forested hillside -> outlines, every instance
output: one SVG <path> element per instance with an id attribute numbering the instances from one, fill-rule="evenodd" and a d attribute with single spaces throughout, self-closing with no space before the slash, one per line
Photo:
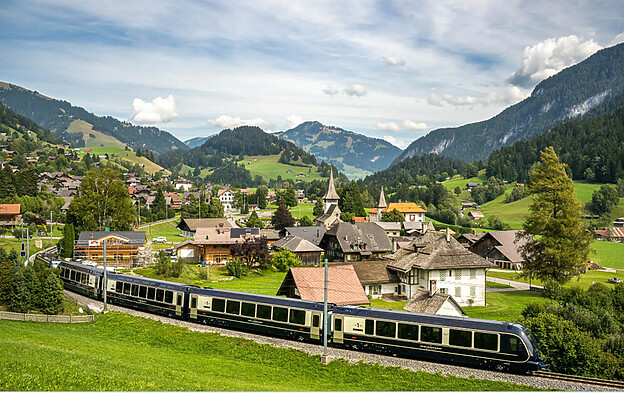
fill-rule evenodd
<path id="1" fill-rule="evenodd" d="M 155 127 L 136 126 L 129 123 L 120 121 L 110 116 L 101 117 L 87 111 L 81 107 L 73 106 L 69 102 L 50 98 L 24 88 L 6 83 L 0 83 L 0 102 L 9 107 L 14 111 L 33 120 L 41 126 L 50 130 L 54 135 L 59 136 L 68 141 L 74 142 L 77 147 L 85 146 L 82 133 L 68 131 L 74 122 L 82 121 L 92 126 L 92 130 L 107 135 L 136 150 L 146 148 L 157 153 L 161 153 L 177 149 L 187 149 L 188 147 L 172 135 Z"/>
<path id="2" fill-rule="evenodd" d="M 624 108 L 620 108 L 614 113 L 587 119 L 567 121 L 556 126 L 544 134 L 525 141 L 519 141 L 510 146 L 505 147 L 493 152 L 487 162 L 486 176 L 493 176 L 510 181 L 526 182 L 532 165 L 539 160 L 540 153 L 546 146 L 553 146 L 560 160 L 568 165 L 573 179 L 578 180 L 584 179 L 601 183 L 614 183 L 619 179 L 624 177 Z"/>
<path id="3" fill-rule="evenodd" d="M 48 142 L 54 144 L 64 143 L 62 138 L 52 135 L 50 131 L 44 129 L 27 117 L 20 115 L 11 110 L 11 109 L 0 103 L 0 124 L 2 125 L 24 133 L 27 131 L 31 131 L 35 133 L 40 141 Z"/>

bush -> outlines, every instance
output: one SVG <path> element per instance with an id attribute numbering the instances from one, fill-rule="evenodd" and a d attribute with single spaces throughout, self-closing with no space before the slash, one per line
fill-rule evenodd
<path id="1" fill-rule="evenodd" d="M 176 262 L 172 264 L 171 272 L 170 273 L 172 277 L 176 278 L 180 277 L 184 270 L 186 266 L 186 265 L 185 261 L 181 258 L 179 258 Z"/>
<path id="2" fill-rule="evenodd" d="M 240 259 L 236 258 L 231 260 L 226 263 L 226 268 L 230 276 L 235 276 L 233 277 L 239 278 L 247 274 L 247 268 L 245 264 Z"/>
<path id="3" fill-rule="evenodd" d="M 281 249 L 273 253 L 272 260 L 272 265 L 275 266 L 277 270 L 284 272 L 288 270 L 291 267 L 300 265 L 301 261 L 297 258 L 295 254 L 285 249 Z"/>

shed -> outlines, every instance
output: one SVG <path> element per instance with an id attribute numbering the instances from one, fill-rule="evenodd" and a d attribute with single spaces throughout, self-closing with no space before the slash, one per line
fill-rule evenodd
<path id="1" fill-rule="evenodd" d="M 444 294 L 437 292 L 431 296 L 428 290 L 422 290 L 418 290 L 403 308 L 404 310 L 412 312 L 454 316 L 460 317 L 466 314 L 460 305 L 448 294 Z"/>
<path id="2" fill-rule="evenodd" d="M 272 244 L 272 248 L 282 248 L 292 252 L 301 260 L 303 265 L 321 266 L 321 254 L 323 250 L 319 247 L 304 239 L 293 235 L 289 235 Z"/>

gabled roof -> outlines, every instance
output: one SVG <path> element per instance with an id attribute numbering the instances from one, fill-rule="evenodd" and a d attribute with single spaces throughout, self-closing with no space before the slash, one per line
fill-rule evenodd
<path id="1" fill-rule="evenodd" d="M 199 228 L 209 228 L 207 227 L 215 228 L 220 227 L 229 228 L 233 226 L 224 218 L 213 218 L 199 219 L 183 218 L 177 226 L 178 229 L 187 231 L 194 232 Z"/>
<path id="2" fill-rule="evenodd" d="M 483 213 L 480 211 L 470 211 L 467 213 L 473 217 L 478 218 L 483 218 L 485 217 Z"/>
<path id="3" fill-rule="evenodd" d="M 481 243 L 487 241 L 487 239 L 493 239 L 497 245 L 496 245 L 484 255 L 486 256 L 494 250 L 494 249 L 498 251 L 503 255 L 511 262 L 520 262 L 525 261 L 520 252 L 520 248 L 526 244 L 528 239 L 525 237 L 517 238 L 517 235 L 522 231 L 516 230 L 509 230 L 507 231 L 495 231 L 486 233 L 471 246 L 471 249 L 477 249 Z"/>
<path id="4" fill-rule="evenodd" d="M 293 235 L 289 235 L 272 244 L 272 248 L 283 248 L 288 250 L 294 253 L 305 252 L 322 252 L 323 250 L 310 242 L 302 238 Z"/>
<path id="5" fill-rule="evenodd" d="M 128 244 L 133 245 L 142 245 L 145 243 L 146 235 L 146 231 L 84 231 L 80 233 L 76 246 L 87 246 L 90 240 L 95 240 L 99 241 L 106 238 L 111 237 L 115 237 L 121 239 Z"/>
<path id="6" fill-rule="evenodd" d="M 366 253 L 375 252 L 388 252 L 392 251 L 392 245 L 390 240 L 385 231 L 380 226 L 373 222 L 354 223 L 356 224 L 340 222 L 332 227 L 323 237 L 335 236 L 338 241 L 343 252 L 347 253 L 358 252 Z"/>
<path id="7" fill-rule="evenodd" d="M 305 226 L 303 227 L 286 227 L 285 229 L 286 233 L 302 238 L 308 241 L 317 246 L 319 245 L 326 231 L 325 227 L 319 226 Z"/>
<path id="8" fill-rule="evenodd" d="M 481 238 L 484 234 L 485 233 L 477 233 L 471 234 L 473 233 L 469 233 L 465 234 L 461 234 L 457 239 L 458 241 L 463 238 L 464 239 L 471 245 L 473 244 Z"/>
<path id="9" fill-rule="evenodd" d="M 403 308 L 404 310 L 419 313 L 423 313 L 436 314 L 447 300 L 453 303 L 460 310 L 462 314 L 466 314 L 459 304 L 450 295 L 437 292 L 431 297 L 429 295 L 429 291 L 421 289 L 416 291 L 416 293 Z"/>
<path id="10" fill-rule="evenodd" d="M 315 218 L 315 222 L 316 221 L 320 223 L 325 223 L 326 221 L 340 213 L 340 210 L 337 204 L 332 204 L 327 211 L 327 212 Z"/>
<path id="11" fill-rule="evenodd" d="M 339 305 L 355 305 L 370 304 L 369 300 L 352 265 L 345 265 L 343 266 L 332 266 L 328 267 L 328 303 Z M 324 267 L 294 267 L 289 270 L 276 295 L 287 295 L 289 287 L 293 285 L 298 289 L 300 298 L 306 300 L 320 302 L 324 302 Z"/>
<path id="12" fill-rule="evenodd" d="M 390 230 L 399 231 L 401 230 L 401 222 L 383 222 L 379 221 L 381 222 L 375 222 L 375 224 L 379 226 L 383 229 L 387 231 L 392 231 Z"/>
<path id="13" fill-rule="evenodd" d="M 404 229 L 405 227 L 406 232 L 415 231 L 421 231 L 423 230 L 423 226 L 428 230 L 435 230 L 435 228 L 432 221 L 428 221 L 424 223 L 420 221 L 416 221 L 410 222 L 409 221 L 403 223 Z"/>
<path id="14" fill-rule="evenodd" d="M 467 268 L 488 268 L 496 266 L 484 258 L 465 249 L 463 245 L 449 235 L 447 241 L 447 234 L 442 231 L 427 231 L 425 234 L 414 239 L 410 246 L 399 249 L 396 253 L 384 256 L 384 259 L 389 260 L 388 267 L 399 271 L 407 272 L 413 268 L 428 270 Z"/>
<path id="15" fill-rule="evenodd" d="M 232 244 L 243 241 L 247 238 L 255 237 L 259 237 L 260 233 L 258 228 L 223 228 L 206 227 L 202 228 L 197 228 L 195 236 L 194 244 L 199 245 L 224 244 Z"/>
<path id="16" fill-rule="evenodd" d="M 330 176 L 328 182 L 328 189 L 324 197 L 324 200 L 339 200 L 340 198 L 337 193 L 335 188 L 333 176 L 333 171 L 334 170 L 330 169 Z"/>
<path id="17" fill-rule="evenodd" d="M 390 203 L 386 208 L 381 211 L 384 212 L 390 212 L 395 209 L 401 213 L 427 213 L 424 209 L 418 205 L 410 202 L 411 203 Z"/>
<path id="18" fill-rule="evenodd" d="M 362 285 L 382 284 L 391 283 L 399 283 L 401 282 L 396 272 L 387 268 L 388 261 L 382 260 L 374 260 L 370 261 L 363 261 L 348 263 L 332 263 L 331 266 L 348 265 L 352 265 Z"/>

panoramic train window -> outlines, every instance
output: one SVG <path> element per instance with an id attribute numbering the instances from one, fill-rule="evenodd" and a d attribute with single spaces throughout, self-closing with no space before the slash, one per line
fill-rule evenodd
<path id="1" fill-rule="evenodd" d="M 313 315 L 312 322 L 312 326 L 315 327 L 319 327 L 320 325 L 320 316 L 318 315 Z"/>
<path id="2" fill-rule="evenodd" d="M 162 289 L 157 289 L 156 292 L 156 301 L 161 302 L 163 301 L 164 295 L 164 290 Z"/>
<path id="3" fill-rule="evenodd" d="M 131 290 L 131 292 L 132 296 L 137 297 L 138 295 L 139 288 L 138 285 L 134 284 L 133 283 Z"/>
<path id="4" fill-rule="evenodd" d="M 291 309 L 290 312 L 290 320 L 289 318 L 290 323 L 305 325 L 305 318 L 306 314 L 305 311 L 301 310 Z"/>
<path id="5" fill-rule="evenodd" d="M 417 341 L 418 339 L 418 335 L 419 327 L 418 325 L 414 325 L 398 323 L 398 337 L 402 339 L 414 340 Z"/>
<path id="6" fill-rule="evenodd" d="M 239 301 L 227 300 L 227 302 L 226 313 L 231 314 L 239 315 L 240 311 L 240 303 Z"/>
<path id="7" fill-rule="evenodd" d="M 154 300 L 155 298 L 155 288 L 151 287 L 148 287 L 148 291 L 147 298 L 150 300 Z"/>
<path id="8" fill-rule="evenodd" d="M 242 315 L 250 317 L 255 317 L 255 304 L 243 302 L 241 308 L 241 315 Z"/>
<path id="9" fill-rule="evenodd" d="M 271 319 L 271 306 L 262 305 L 258 304 L 260 305 L 257 305 L 257 318 L 267 319 Z"/>
<path id="10" fill-rule="evenodd" d="M 222 299 L 213 298 L 212 303 L 212 310 L 218 312 L 224 312 L 225 310 L 225 301 L 226 300 Z"/>
<path id="11" fill-rule="evenodd" d="M 165 302 L 171 304 L 173 303 L 173 292 L 171 291 L 165 291 Z"/>
<path id="12" fill-rule="evenodd" d="M 378 321 L 376 323 L 376 336 L 391 337 L 395 337 L 396 333 L 396 323 L 394 322 Z"/>
<path id="13" fill-rule="evenodd" d="M 421 341 L 432 343 L 438 343 L 438 344 L 442 343 L 442 329 L 438 327 L 434 327 L 422 326 L 421 329 Z"/>
<path id="14" fill-rule="evenodd" d="M 139 297 L 144 298 L 148 297 L 147 296 L 147 287 L 143 286 L 140 286 L 139 291 Z"/>
<path id="15" fill-rule="evenodd" d="M 449 344 L 452 345 L 466 347 L 472 347 L 472 332 L 470 331 L 450 329 L 449 332 Z"/>
<path id="16" fill-rule="evenodd" d="M 130 294 L 131 286 L 131 284 L 129 283 L 124 283 L 123 290 L 123 294 L 127 294 L 126 295 Z"/>
<path id="17" fill-rule="evenodd" d="M 273 320 L 284 322 L 287 322 L 288 318 L 288 309 L 279 307 L 274 307 L 273 310 Z"/>
<path id="18" fill-rule="evenodd" d="M 123 283 L 118 281 L 116 283 L 116 287 L 115 291 L 118 293 L 122 293 L 123 291 Z"/>
<path id="19" fill-rule="evenodd" d="M 498 349 L 498 335 L 494 334 L 475 332 L 474 337 L 474 347 L 476 348 L 490 350 L 494 351 Z"/>
<path id="20" fill-rule="evenodd" d="M 365 322 L 365 334 L 372 335 L 374 334 L 374 321 L 372 320 L 368 320 L 368 318 Z"/>
<path id="21" fill-rule="evenodd" d="M 72 270 L 71 273 L 70 280 L 75 281 L 76 279 L 76 271 Z"/>

